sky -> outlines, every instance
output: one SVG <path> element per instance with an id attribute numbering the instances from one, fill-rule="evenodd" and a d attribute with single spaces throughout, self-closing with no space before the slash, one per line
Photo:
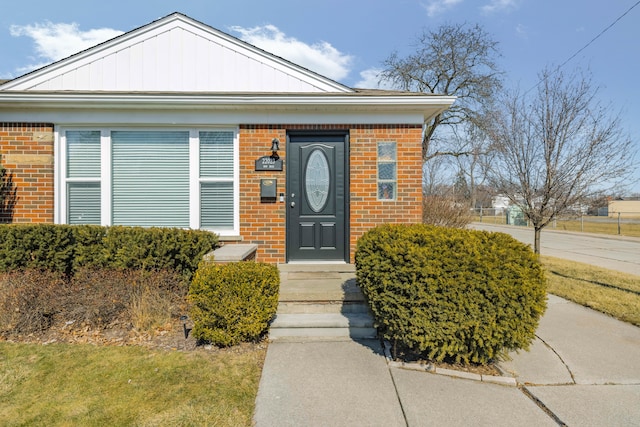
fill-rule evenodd
<path id="1" fill-rule="evenodd" d="M 570 72 L 576 68 L 591 70 L 594 85 L 599 86 L 598 99 L 621 117 L 624 129 L 640 149 L 640 0 L 465 0 L 201 0 L 22 0 L 3 2 L 0 11 L 0 79 L 14 78 L 174 12 L 179 12 L 351 87 L 378 88 L 377 76 L 385 59 L 395 51 L 402 57 L 412 52 L 417 36 L 424 30 L 435 30 L 442 24 L 479 24 L 497 41 L 501 56 L 498 62 L 505 72 L 505 85 L 527 90 L 535 86 L 540 72 L 546 67 L 554 68 L 562 64 L 562 70 Z M 634 182 L 626 192 L 640 193 L 640 165 Z"/>

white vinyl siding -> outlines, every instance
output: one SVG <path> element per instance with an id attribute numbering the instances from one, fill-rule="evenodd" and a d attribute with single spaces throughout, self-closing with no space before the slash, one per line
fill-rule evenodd
<path id="1" fill-rule="evenodd" d="M 89 130 L 62 130 L 60 151 L 63 155 L 58 162 L 65 171 L 63 178 L 65 191 L 58 194 L 58 214 L 63 222 L 71 224 L 88 224 L 206 228 L 224 235 L 237 235 L 239 231 L 237 130 L 157 129 L 93 129 Z"/>
<path id="2" fill-rule="evenodd" d="M 67 223 L 72 224 L 101 224 L 101 207 L 100 198 L 101 186 L 100 179 L 101 175 L 100 154 L 100 131 L 69 131 L 66 136 L 67 144 L 66 181 L 67 205 L 66 203 Z"/>

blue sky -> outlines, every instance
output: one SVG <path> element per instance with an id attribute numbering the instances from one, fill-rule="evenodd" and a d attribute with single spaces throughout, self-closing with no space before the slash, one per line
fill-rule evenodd
<path id="1" fill-rule="evenodd" d="M 600 86 L 599 99 L 621 114 L 623 125 L 640 150 L 640 7 L 638 0 L 445 0 L 197 0 L 58 0 L 22 0 L 2 3 L 0 18 L 0 78 L 12 78 L 176 11 L 240 38 L 352 87 L 376 87 L 375 75 L 383 60 L 392 52 L 409 53 L 417 35 L 424 29 L 435 29 L 443 23 L 480 23 L 499 43 L 506 83 L 528 89 L 536 84 L 538 72 L 546 66 L 559 66 L 579 51 L 564 67 L 568 72 L 577 66 L 590 69 L 595 83 Z M 594 38 L 619 18 L 617 22 L 592 43 Z M 630 189 L 640 193 L 640 181 Z"/>

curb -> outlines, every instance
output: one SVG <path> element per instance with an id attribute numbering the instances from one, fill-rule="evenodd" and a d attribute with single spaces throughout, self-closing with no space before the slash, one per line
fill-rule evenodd
<path id="1" fill-rule="evenodd" d="M 387 364 L 390 368 L 395 368 L 429 373 L 463 379 L 514 387 L 518 386 L 517 380 L 512 377 L 476 374 L 464 371 L 460 371 L 451 369 L 439 368 L 429 363 L 425 364 L 416 362 L 399 362 L 392 360 L 391 353 L 391 344 L 387 341 L 383 341 L 384 353 Z"/>

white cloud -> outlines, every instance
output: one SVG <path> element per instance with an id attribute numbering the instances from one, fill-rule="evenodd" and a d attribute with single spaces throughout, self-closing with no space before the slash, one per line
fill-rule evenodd
<path id="1" fill-rule="evenodd" d="M 310 45 L 292 37 L 288 37 L 274 25 L 266 25 L 250 28 L 246 28 L 238 26 L 230 27 L 233 31 L 239 33 L 241 39 L 264 50 L 307 68 L 322 75 L 335 80 L 341 80 L 349 74 L 352 61 L 352 56 L 342 53 L 327 42 L 322 41 Z"/>
<path id="2" fill-rule="evenodd" d="M 430 0 L 427 4 L 422 6 L 426 9 L 428 17 L 432 17 L 439 14 L 444 12 L 452 8 L 464 0 Z"/>
<path id="3" fill-rule="evenodd" d="M 484 13 L 491 13 L 496 12 L 502 10 L 513 8 L 518 4 L 518 0 L 491 0 L 490 2 L 481 8 Z"/>
<path id="4" fill-rule="evenodd" d="M 354 87 L 364 89 L 386 89 L 390 90 L 394 89 L 390 82 L 386 81 L 380 82 L 380 76 L 383 69 L 377 68 L 371 68 L 360 72 L 360 80 L 355 83 Z"/>
<path id="5" fill-rule="evenodd" d="M 372 68 L 360 72 L 361 80 L 355 83 L 354 87 L 359 88 L 363 88 L 372 89 L 379 88 L 379 77 L 381 70 L 376 68 Z"/>
<path id="6" fill-rule="evenodd" d="M 48 62 L 39 64 L 40 67 L 50 62 L 62 59 L 103 42 L 124 33 L 121 31 L 107 28 L 93 29 L 86 31 L 81 31 L 77 23 L 53 23 L 47 22 L 23 26 L 13 25 L 10 28 L 11 35 L 15 37 L 25 36 L 29 37 L 34 41 L 37 56 Z"/>

